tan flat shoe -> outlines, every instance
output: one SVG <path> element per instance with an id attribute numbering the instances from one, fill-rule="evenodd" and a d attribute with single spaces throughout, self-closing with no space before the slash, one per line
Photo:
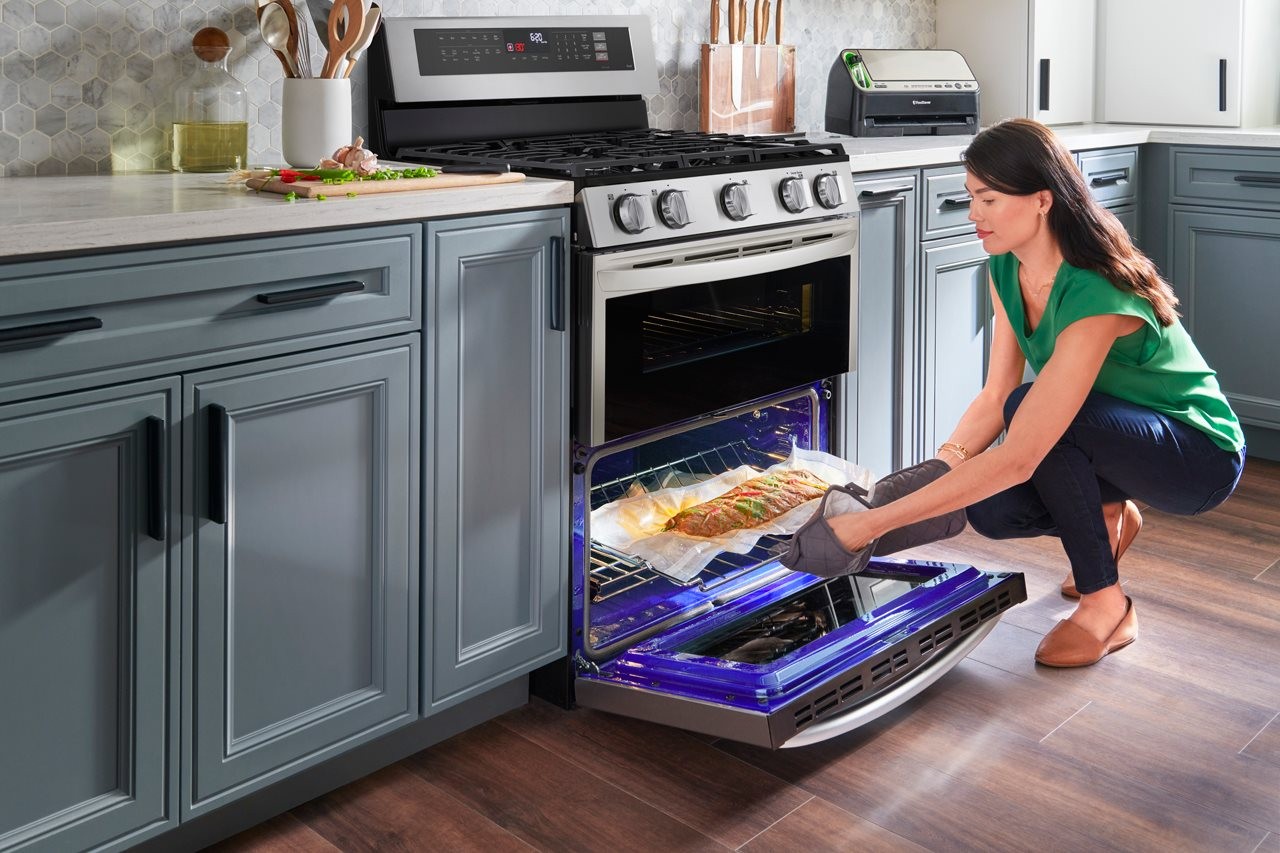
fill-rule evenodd
<path id="1" fill-rule="evenodd" d="M 1117 564 L 1141 529 L 1143 522 L 1142 515 L 1132 500 L 1125 500 L 1120 520 L 1115 558 Z M 1077 600 L 1081 595 L 1076 588 L 1073 575 L 1069 574 L 1060 586 L 1062 596 Z"/>
<path id="2" fill-rule="evenodd" d="M 1090 633 L 1075 623 L 1068 620 L 1062 620 L 1043 638 L 1035 654 L 1035 660 L 1040 664 L 1056 667 L 1080 667 L 1094 664 L 1110 653 L 1131 644 L 1137 637 L 1138 631 L 1136 612 L 1130 598 L 1126 595 L 1126 612 L 1106 641 L 1100 642 Z"/>

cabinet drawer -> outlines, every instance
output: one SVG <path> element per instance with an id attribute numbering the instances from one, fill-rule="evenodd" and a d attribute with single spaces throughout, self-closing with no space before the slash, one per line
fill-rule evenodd
<path id="1" fill-rule="evenodd" d="M 1261 151 L 1207 151 L 1203 149 L 1174 149 L 1172 153 L 1174 177 L 1173 202 L 1226 203 L 1233 206 L 1253 205 L 1271 208 L 1280 208 L 1280 154 Z"/>
<path id="2" fill-rule="evenodd" d="M 256 344 L 294 342 L 301 348 L 376 334 L 409 331 L 420 327 L 420 297 L 413 283 L 420 280 L 421 225 L 401 225 L 26 263 L 0 267 L 0 385 L 198 355 Z"/>
<path id="3" fill-rule="evenodd" d="M 1112 149 L 1081 152 L 1079 156 L 1080 166 L 1086 185 L 1095 199 L 1102 203 L 1132 202 L 1137 196 L 1138 154 L 1136 148 L 1118 150 Z"/>
<path id="4" fill-rule="evenodd" d="M 968 220 L 971 199 L 964 185 L 966 173 L 962 166 L 923 170 L 924 186 L 924 227 L 921 239 L 927 240 L 939 237 L 974 233 L 974 225 Z"/>

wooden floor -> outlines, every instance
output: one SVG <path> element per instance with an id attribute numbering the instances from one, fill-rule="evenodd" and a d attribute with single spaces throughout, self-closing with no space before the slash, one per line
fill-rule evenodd
<path id="1" fill-rule="evenodd" d="M 1237 493 L 1219 509 L 1195 519 L 1145 512 L 1146 525 L 1122 563 L 1122 577 L 1138 613 L 1141 635 L 1135 644 L 1088 669 L 1056 670 L 1035 666 L 1032 654 L 1042 635 L 1073 608 L 1056 591 L 1067 565 L 1057 540 L 987 541 L 970 532 L 916 555 L 1025 572 L 1029 600 L 1008 612 L 992 634 L 958 668 L 911 702 L 871 725 L 817 746 L 773 752 L 580 709 L 567 712 L 538 700 L 244 833 L 218 848 L 231 851 L 482 850 L 684 850 L 813 851 L 842 850 L 1280 851 L 1280 464 L 1251 461 Z"/>

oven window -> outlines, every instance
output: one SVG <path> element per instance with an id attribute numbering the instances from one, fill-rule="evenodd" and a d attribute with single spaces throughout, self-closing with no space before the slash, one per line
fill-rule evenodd
<path id="1" fill-rule="evenodd" d="M 606 304 L 604 408 L 606 441 L 659 427 L 764 397 L 844 373 L 849 369 L 851 258 L 843 256 L 780 271 L 611 297 Z"/>
<path id="2" fill-rule="evenodd" d="M 754 289 L 752 293 L 738 294 L 723 284 L 712 289 L 684 288 L 664 292 L 652 299 L 642 325 L 642 370 L 646 373 L 665 370 L 750 349 L 809 332 L 812 328 L 813 284 L 807 282 L 770 291 Z"/>

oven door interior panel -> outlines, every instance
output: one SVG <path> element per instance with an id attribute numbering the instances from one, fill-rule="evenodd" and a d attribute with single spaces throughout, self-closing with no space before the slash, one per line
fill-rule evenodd
<path id="1" fill-rule="evenodd" d="M 582 668 L 575 684 L 577 704 L 772 748 L 799 745 L 837 735 L 892 709 L 923 689 L 951 668 L 992 628 L 1002 612 L 1027 598 L 1021 573 L 991 573 L 957 564 L 876 559 L 862 575 L 830 580 L 788 571 L 773 582 L 725 602 L 633 646 L 607 662 Z"/>

